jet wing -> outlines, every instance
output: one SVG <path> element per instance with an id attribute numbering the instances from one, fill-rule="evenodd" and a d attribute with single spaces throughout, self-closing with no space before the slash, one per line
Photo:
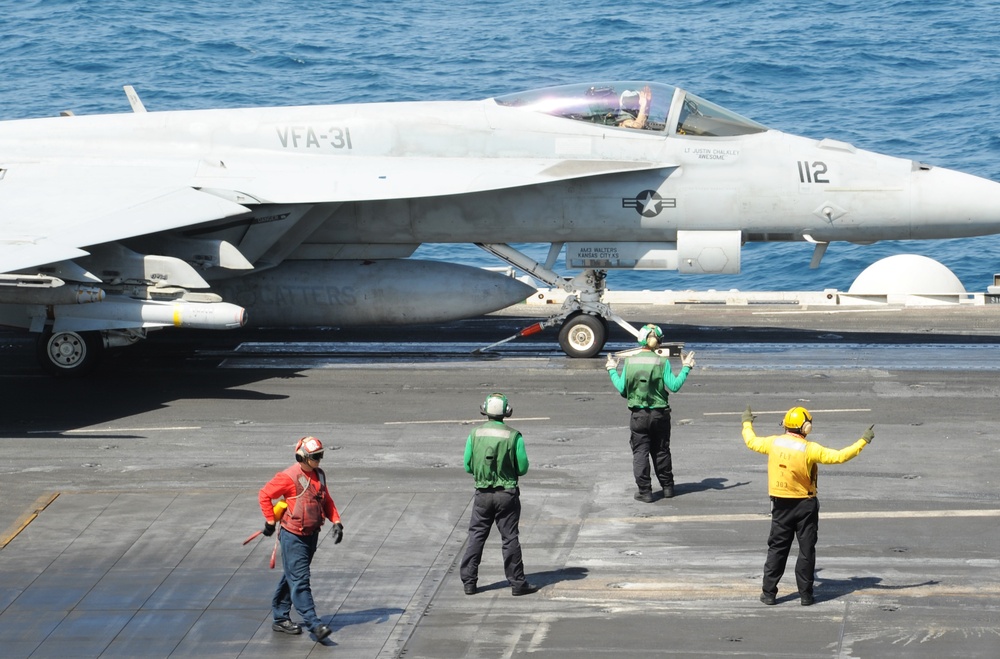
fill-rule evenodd
<path id="1" fill-rule="evenodd" d="M 199 171 L 198 185 L 205 188 L 237 190 L 263 202 L 278 203 L 315 203 L 365 201 L 446 196 L 528 186 L 578 178 L 671 168 L 676 165 L 661 162 L 582 159 L 470 158 L 416 157 L 352 157 L 316 158 L 307 166 L 301 159 L 246 163 L 229 162 L 211 172 L 205 166 Z"/>
<path id="2" fill-rule="evenodd" d="M 0 187 L 0 272 L 10 272 L 84 256 L 88 253 L 85 247 L 243 214 L 248 208 L 227 200 L 178 184 L 169 184 L 178 177 L 164 177 L 166 183 L 144 184 L 127 178 L 126 167 L 110 168 L 103 174 L 78 167 L 50 166 L 36 163 L 3 165 Z M 156 180 L 156 176 L 145 176 L 145 180 Z"/>
<path id="3" fill-rule="evenodd" d="M 237 192 L 261 203 L 325 203 L 443 196 L 536 185 L 568 179 L 668 168 L 674 165 L 653 162 L 580 159 L 378 157 L 323 158 L 276 156 L 260 160 L 235 158 L 215 162 L 125 163 L 104 166 L 82 163 L 53 163 L 0 164 L 0 272 L 11 272 L 87 255 L 86 247 L 246 214 L 250 209 L 232 200 Z"/>

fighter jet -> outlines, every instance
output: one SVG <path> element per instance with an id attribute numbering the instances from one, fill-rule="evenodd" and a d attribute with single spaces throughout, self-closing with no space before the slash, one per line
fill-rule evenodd
<path id="1" fill-rule="evenodd" d="M 573 84 L 462 102 L 414 102 L 148 112 L 131 87 L 125 87 L 132 113 L 0 121 L 0 323 L 37 332 L 40 362 L 55 374 L 87 372 L 104 348 L 129 345 L 161 327 L 318 326 L 431 323 L 480 315 L 522 301 L 536 290 L 519 279 L 485 269 L 409 258 L 422 243 L 473 243 L 539 282 L 568 292 L 565 305 L 533 329 L 561 325 L 559 344 L 572 357 L 590 357 L 602 351 L 611 321 L 636 332 L 603 301 L 607 271 L 616 268 L 676 270 L 681 273 L 738 273 L 742 244 L 753 241 L 805 241 L 816 246 L 811 265 L 817 266 L 829 243 L 966 237 L 1000 232 L 1000 184 L 962 173 L 860 149 L 841 141 L 801 137 L 774 130 L 674 86 L 646 81 Z M 511 244 L 548 244 L 548 256 L 542 264 Z M 561 254 L 565 254 L 565 275 L 555 271 Z"/>

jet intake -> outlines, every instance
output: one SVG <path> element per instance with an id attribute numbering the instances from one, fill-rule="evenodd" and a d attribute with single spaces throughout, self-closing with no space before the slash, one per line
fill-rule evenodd
<path id="1" fill-rule="evenodd" d="M 225 240 L 209 239 L 195 239 L 166 235 L 148 239 L 130 241 L 130 245 L 143 251 L 167 255 L 180 259 L 202 270 L 215 267 L 230 270 L 250 270 L 254 267 L 237 248 Z"/>
<path id="2" fill-rule="evenodd" d="M 742 236 L 740 231 L 677 231 L 677 242 L 610 242 L 566 243 L 566 266 L 571 269 L 675 270 L 684 274 L 739 274 Z"/>
<path id="3" fill-rule="evenodd" d="M 78 260 L 79 264 L 95 275 L 103 282 L 114 285 L 130 282 L 144 282 L 164 286 L 175 286 L 190 289 L 206 289 L 210 286 L 195 270 L 191 265 L 181 259 L 169 256 L 139 254 L 118 244 L 111 243 L 91 248 L 91 255 Z"/>

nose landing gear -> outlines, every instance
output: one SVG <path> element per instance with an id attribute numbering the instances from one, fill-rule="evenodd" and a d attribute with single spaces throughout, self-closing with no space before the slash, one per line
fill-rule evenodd
<path id="1" fill-rule="evenodd" d="M 559 344 L 563 351 L 570 357 L 587 358 L 597 355 L 603 348 L 606 342 L 609 331 L 608 322 L 602 317 L 591 315 L 581 311 L 575 311 L 565 319 L 559 333 Z"/>
<path id="2" fill-rule="evenodd" d="M 609 321 L 615 322 L 634 336 L 638 336 L 638 330 L 611 310 L 609 306 L 601 301 L 605 291 L 606 270 L 589 269 L 572 278 L 562 277 L 551 270 L 561 245 L 553 244 L 547 263 L 543 266 L 529 257 L 505 244 L 476 244 L 481 248 L 493 254 L 507 263 L 524 271 L 541 281 L 569 293 L 558 314 L 522 330 L 513 336 L 475 351 L 482 352 L 517 338 L 536 333 L 546 328 L 561 324 L 559 335 L 560 348 L 569 356 L 576 358 L 587 358 L 595 356 L 603 350 L 609 334 Z"/>

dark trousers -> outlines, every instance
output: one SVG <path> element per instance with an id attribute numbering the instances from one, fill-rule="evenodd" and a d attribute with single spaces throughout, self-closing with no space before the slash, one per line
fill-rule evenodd
<path id="1" fill-rule="evenodd" d="M 316 615 L 310 584 L 310 564 L 317 547 L 319 532 L 304 536 L 299 536 L 280 527 L 279 534 L 283 573 L 272 599 L 272 613 L 275 621 L 290 619 L 290 610 L 293 603 L 296 610 L 302 617 L 307 629 L 312 630 L 322 622 Z"/>
<path id="2" fill-rule="evenodd" d="M 518 529 L 521 507 L 518 489 L 493 491 L 476 490 L 469 527 L 468 542 L 466 552 L 461 562 L 460 573 L 463 584 L 477 584 L 479 567 L 485 544 L 494 522 L 500 534 L 502 542 L 502 552 L 505 576 L 512 587 L 519 587 L 526 584 Z"/>
<path id="3" fill-rule="evenodd" d="M 764 568 L 763 585 L 763 592 L 773 596 L 777 595 L 777 587 L 785 568 L 793 537 L 797 539 L 799 551 L 795 569 L 795 576 L 799 595 L 812 595 L 815 564 L 815 547 L 818 535 L 819 503 L 817 498 L 793 499 L 772 497 L 772 521 L 768 542 L 768 550 Z"/>
<path id="4" fill-rule="evenodd" d="M 670 411 L 666 409 L 646 409 L 638 408 L 631 411 L 630 428 L 631 433 L 630 444 L 633 456 L 633 471 L 636 484 L 641 492 L 651 492 L 650 458 L 652 458 L 654 472 L 661 487 L 673 486 L 672 462 L 670 450 L 671 422 Z"/>

